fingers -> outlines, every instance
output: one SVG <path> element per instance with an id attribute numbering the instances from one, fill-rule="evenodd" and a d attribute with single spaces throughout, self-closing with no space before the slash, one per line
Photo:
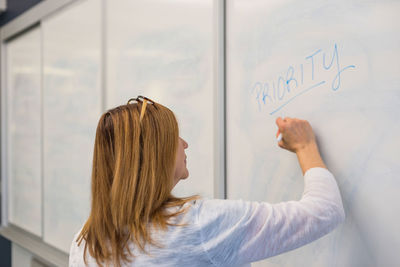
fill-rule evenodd
<path id="1" fill-rule="evenodd" d="M 313 141 L 314 140 L 312 129 L 308 121 L 295 118 L 286 117 L 284 118 L 279 117 L 275 120 L 278 127 L 277 136 L 277 142 L 280 147 L 288 150 L 294 152 L 300 147 Z M 281 138 L 278 136 L 281 135 Z"/>
<path id="2" fill-rule="evenodd" d="M 283 118 L 279 117 L 276 119 L 276 123 L 278 127 L 278 130 L 276 134 L 276 138 L 280 134 L 284 135 L 284 133 L 289 125 L 290 126 L 291 122 L 292 124 L 293 119 L 288 117 Z"/>
<path id="3" fill-rule="evenodd" d="M 290 118 L 287 117 L 283 118 L 279 117 L 276 119 L 276 123 L 280 131 L 281 130 L 286 126 L 284 125 L 290 121 Z"/>
<path id="4" fill-rule="evenodd" d="M 279 116 L 276 120 L 276 123 L 277 125 L 279 129 L 284 123 L 283 119 L 280 117 Z"/>
<path id="5" fill-rule="evenodd" d="M 289 117 L 283 117 L 285 118 L 279 117 L 276 120 L 276 124 L 279 126 L 277 127 L 282 126 L 287 123 L 290 123 L 293 119 Z"/>

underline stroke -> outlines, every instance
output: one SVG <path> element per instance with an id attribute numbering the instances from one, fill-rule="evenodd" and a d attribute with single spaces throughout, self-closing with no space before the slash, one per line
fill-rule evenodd
<path id="1" fill-rule="evenodd" d="M 270 111 L 270 115 L 272 115 L 279 111 L 281 109 L 297 97 L 316 87 L 317 87 L 325 83 L 325 81 L 322 81 L 302 91 L 291 98 L 284 103 L 276 109 L 271 112 Z"/>

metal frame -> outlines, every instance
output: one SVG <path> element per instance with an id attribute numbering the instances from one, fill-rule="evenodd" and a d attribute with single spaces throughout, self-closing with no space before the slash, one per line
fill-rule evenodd
<path id="1" fill-rule="evenodd" d="M 101 43 L 100 47 L 101 51 L 100 61 L 101 67 L 100 71 L 101 87 L 101 111 L 104 112 L 106 111 L 107 103 L 107 53 L 106 55 L 107 47 L 107 20 L 108 22 L 107 14 L 106 9 L 107 11 L 107 5 L 106 7 L 107 1 L 105 0 L 101 0 L 102 2 L 101 15 L 100 13 L 101 19 L 100 31 L 101 37 Z"/>
<path id="2" fill-rule="evenodd" d="M 7 118 L 6 65 L 6 42 L 18 35 L 41 23 L 45 19 L 58 11 L 74 2 L 82 1 L 84 0 L 53 0 L 51 1 L 43 1 L 32 8 L 0 29 L 0 59 L 1 67 L 0 71 L 1 93 L 0 97 L 1 103 L 1 211 L 1 221 L 0 234 L 26 249 L 47 262 L 56 266 L 68 266 L 68 254 L 47 244 L 40 238 L 18 227 L 8 223 L 7 213 L 7 188 L 7 162 L 6 158 L 7 154 Z M 226 104 L 225 100 L 226 90 L 226 0 L 213 0 L 214 18 L 214 47 L 213 51 L 214 61 L 214 79 L 213 83 L 215 92 L 213 105 L 215 109 L 214 114 L 213 130 L 214 142 L 214 198 L 226 198 Z M 106 0 L 101 0 L 102 4 L 101 17 L 102 15 L 101 32 L 102 36 L 101 41 L 101 59 L 102 105 L 102 110 L 105 110 L 106 104 L 106 40 L 107 36 L 106 25 Z M 42 234 L 44 233 L 43 222 L 42 223 Z M 40 67 L 43 68 L 43 59 Z"/>
<path id="3" fill-rule="evenodd" d="M 79 0 L 53 0 L 51 1 L 44 1 L 39 3 L 13 20 L 8 23 L 0 29 L 1 33 L 1 45 L 12 37 L 20 33 L 41 21 L 49 15 L 73 2 L 74 2 Z"/>
<path id="4" fill-rule="evenodd" d="M 226 88 L 226 13 L 226 0 L 214 0 L 214 74 L 214 86 L 215 90 L 214 105 L 215 110 L 214 117 L 214 178 L 214 197 L 223 199 L 227 198 L 226 189 L 226 132 L 225 134 L 226 126 L 226 104 L 225 100 Z"/>
<path id="5" fill-rule="evenodd" d="M 47 264 L 53 266 L 68 266 L 68 259 L 69 255 L 49 245 L 44 242 L 38 237 L 16 226 L 12 225 L 7 225 L 9 226 L 0 228 L 0 234 L 14 243 L 22 247 L 27 250 L 34 255 L 34 257 L 39 259 L 43 261 Z"/>
<path id="6" fill-rule="evenodd" d="M 5 56 L 6 52 L 5 47 L 1 41 L 0 46 L 0 78 L 1 86 L 0 90 L 1 110 L 1 145 L 1 165 L 0 163 L 1 171 L 1 225 L 6 225 L 8 218 L 7 216 L 8 212 L 6 203 L 6 199 L 8 199 L 8 185 L 6 177 L 7 173 L 7 163 L 6 158 L 8 146 L 7 145 L 7 137 L 6 133 L 7 117 L 8 113 L 6 109 L 6 102 L 7 96 L 5 88 L 6 88 L 5 70 L 6 62 Z M 1 39 L 2 33 L 0 29 L 0 37 Z"/>
<path id="7" fill-rule="evenodd" d="M 42 217 L 41 224 L 41 233 L 43 239 L 44 233 L 44 148 L 44 122 L 43 124 L 44 118 L 44 110 L 43 105 L 44 101 L 43 78 L 44 69 L 43 50 L 43 29 L 40 25 L 39 27 L 40 37 L 40 147 L 42 148 L 40 152 L 40 161 L 41 167 L 40 165 L 41 185 L 41 219 Z"/>

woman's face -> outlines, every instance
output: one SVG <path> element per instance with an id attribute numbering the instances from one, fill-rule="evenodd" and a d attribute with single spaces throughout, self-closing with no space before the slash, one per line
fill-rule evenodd
<path id="1" fill-rule="evenodd" d="M 178 146 L 175 163 L 174 186 L 175 185 L 179 182 L 179 180 L 187 178 L 190 175 L 186 166 L 186 158 L 185 149 L 188 148 L 188 143 L 187 145 L 186 141 L 179 137 Z"/>

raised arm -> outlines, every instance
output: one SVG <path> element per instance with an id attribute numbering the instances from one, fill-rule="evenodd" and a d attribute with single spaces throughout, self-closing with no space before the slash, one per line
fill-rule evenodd
<path id="1" fill-rule="evenodd" d="M 339 190 L 334 177 L 326 168 L 318 150 L 317 144 L 310 124 L 303 120 L 287 118 L 278 118 L 276 122 L 283 137 L 279 144 L 283 148 L 296 153 L 303 172 L 305 185 L 303 194 L 300 200 L 272 204 L 264 202 L 256 202 L 229 200 L 214 200 L 202 201 L 198 209 L 197 224 L 200 228 L 202 245 L 211 261 L 222 266 L 231 266 L 261 260 L 299 247 L 309 243 L 321 237 L 331 231 L 340 223 L 344 221 L 345 215 Z"/>

